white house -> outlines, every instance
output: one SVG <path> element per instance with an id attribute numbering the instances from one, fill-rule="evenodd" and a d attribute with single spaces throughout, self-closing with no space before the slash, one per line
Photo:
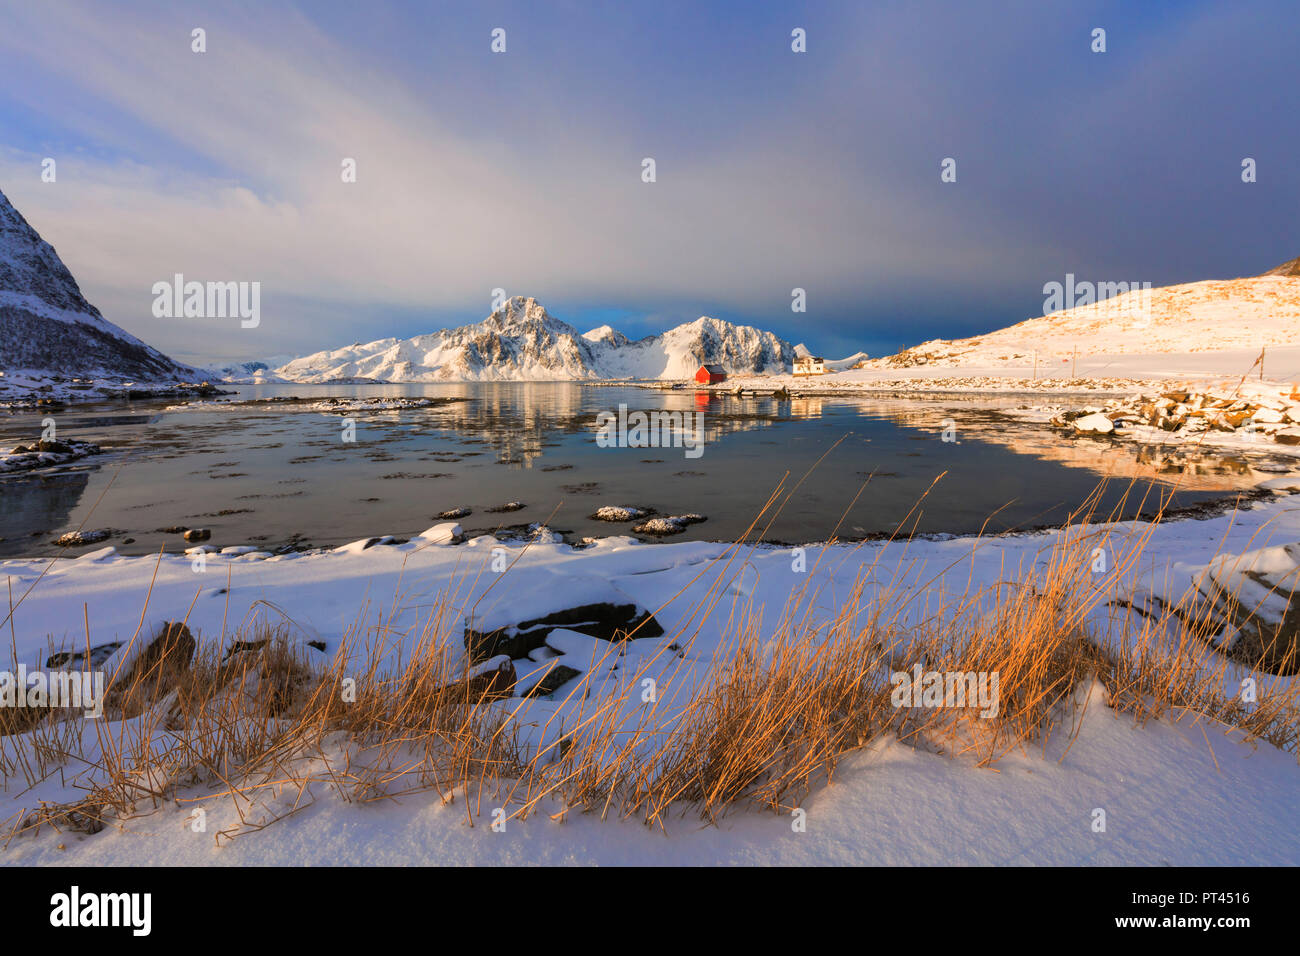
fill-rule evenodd
<path id="1" fill-rule="evenodd" d="M 802 375 L 816 375 L 825 374 L 827 370 L 824 359 L 818 356 L 807 355 L 798 357 L 793 362 L 793 374 L 797 376 Z"/>

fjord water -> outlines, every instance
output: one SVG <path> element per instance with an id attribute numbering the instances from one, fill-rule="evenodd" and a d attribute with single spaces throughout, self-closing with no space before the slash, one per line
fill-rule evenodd
<path id="1" fill-rule="evenodd" d="M 336 545 L 375 535 L 411 536 L 438 522 L 438 513 L 465 506 L 473 511 L 459 522 L 470 535 L 541 522 L 570 538 L 631 533 L 632 524 L 595 521 L 588 516 L 605 504 L 651 508 L 663 515 L 697 512 L 709 519 L 668 540 L 732 540 L 743 533 L 779 485 L 794 493 L 760 538 L 787 544 L 892 534 L 1018 531 L 1062 522 L 1091 494 L 1104 474 L 1116 475 L 1101 503 L 1103 516 L 1119 501 L 1131 474 L 1152 472 L 1136 448 L 1088 439 L 1070 441 L 1006 421 L 995 411 L 956 396 L 775 399 L 675 390 L 522 383 L 386 386 L 237 386 L 223 403 L 286 396 L 319 398 L 430 397 L 454 400 L 429 408 L 354 413 L 356 442 L 345 442 L 342 416 L 270 403 L 169 410 L 167 401 L 66 407 L 55 413 L 59 437 L 96 441 L 107 453 L 44 472 L 0 481 L 0 556 L 79 554 L 52 544 L 64 531 L 108 529 L 107 543 L 128 554 L 185 547 L 177 528 L 209 527 L 214 546 Z M 702 455 L 692 458 L 681 448 L 601 448 L 596 441 L 597 415 L 629 409 L 701 412 L 706 436 Z M 1161 482 L 1178 484 L 1173 505 L 1182 508 L 1225 496 L 1254 482 L 1246 463 L 1208 456 L 1160 462 Z M 0 417 L 0 446 L 36 440 L 46 413 L 22 412 Z M 515 500 L 527 507 L 496 514 L 487 510 Z M 1130 492 L 1129 516 L 1148 486 Z M 1147 513 L 1160 497 L 1147 497 Z"/>

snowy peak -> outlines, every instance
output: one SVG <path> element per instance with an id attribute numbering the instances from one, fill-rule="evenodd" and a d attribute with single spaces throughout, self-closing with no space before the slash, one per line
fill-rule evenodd
<path id="1" fill-rule="evenodd" d="M 72 274 L 54 251 L 0 191 L 0 371 L 28 370 L 70 376 L 136 379 L 146 381 L 174 380 L 193 376 L 194 370 L 175 362 L 108 321 L 86 300 Z"/>
<path id="2" fill-rule="evenodd" d="M 98 318 L 99 313 L 83 296 L 75 280 L 55 251 L 27 222 L 1 191 L 0 194 L 0 290 L 8 302 L 20 297 L 36 301 L 52 310 Z"/>
<path id="3" fill-rule="evenodd" d="M 391 338 L 317 353 L 294 360 L 276 370 L 277 374 L 292 381 L 320 383 L 341 379 L 364 378 L 393 382 L 529 380 L 539 381 L 595 378 L 594 359 L 588 344 L 572 326 L 554 318 L 533 298 L 513 297 L 479 323 L 400 340 Z"/>
<path id="4" fill-rule="evenodd" d="M 315 383 L 361 377 L 393 382 L 424 381 L 559 381 L 593 379 L 688 379 L 702 363 L 720 363 L 737 372 L 759 373 L 788 371 L 794 356 L 791 346 L 771 333 L 707 317 L 634 342 L 607 324 L 580 335 L 574 327 L 552 316 L 532 297 L 513 297 L 479 323 L 400 340 L 386 339 L 308 355 L 276 369 L 276 374 L 292 381 Z"/>
<path id="5" fill-rule="evenodd" d="M 629 340 L 624 334 L 607 325 L 602 325 L 583 334 L 583 339 L 592 344 L 602 344 L 618 347 L 628 344 Z"/>

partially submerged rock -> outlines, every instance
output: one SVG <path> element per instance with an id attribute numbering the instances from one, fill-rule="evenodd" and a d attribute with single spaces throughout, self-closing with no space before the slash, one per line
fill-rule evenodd
<path id="1" fill-rule="evenodd" d="M 636 507 L 620 506 L 603 506 L 590 515 L 590 519 L 611 522 L 626 522 L 640 519 L 652 513 L 652 509 L 645 509 Z"/>
<path id="2" fill-rule="evenodd" d="M 100 446 L 94 443 L 68 439 L 67 440 L 43 439 L 34 443 L 16 445 L 8 453 L 0 454 L 0 475 L 20 472 L 67 463 L 82 458 L 102 453 Z"/>
<path id="3" fill-rule="evenodd" d="M 91 531 L 74 531 L 63 534 L 54 540 L 54 544 L 61 547 L 80 547 L 100 542 L 110 537 L 111 531 L 104 529 Z"/>
<path id="4" fill-rule="evenodd" d="M 684 532 L 688 525 L 707 520 L 704 516 L 692 513 L 680 515 L 654 517 L 632 528 L 634 533 L 662 536 L 674 535 Z"/>
<path id="5" fill-rule="evenodd" d="M 1198 391 L 1182 388 L 1168 390 L 1157 395 L 1139 394 L 1128 398 L 1107 400 L 1104 405 L 1057 412 L 1050 420 L 1051 425 L 1078 433 L 1108 434 L 1128 426 L 1146 427 L 1178 435 L 1207 435 L 1213 433 L 1228 433 L 1250 440 L 1259 439 L 1285 445 L 1300 444 L 1300 395 L 1267 386 L 1245 386 L 1245 393 L 1240 385 L 1235 389 Z"/>
<path id="6" fill-rule="evenodd" d="M 1101 413 L 1094 413 L 1079 417 L 1072 422 L 1076 431 L 1106 434 L 1113 432 L 1115 427 L 1111 419 Z"/>

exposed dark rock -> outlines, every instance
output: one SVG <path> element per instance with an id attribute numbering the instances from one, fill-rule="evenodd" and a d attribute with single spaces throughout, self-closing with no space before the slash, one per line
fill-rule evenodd
<path id="1" fill-rule="evenodd" d="M 120 648 L 123 642 L 117 641 L 103 644 L 90 648 L 88 656 L 85 651 L 71 651 L 57 652 L 48 657 L 44 667 L 48 670 L 59 669 L 66 669 L 81 670 L 100 666 Z"/>
<path id="2" fill-rule="evenodd" d="M 581 672 L 557 661 L 540 680 L 525 692 L 522 696 L 528 698 L 548 696 L 559 690 L 562 686 L 575 678 L 580 676 Z"/>
<path id="3" fill-rule="evenodd" d="M 183 622 L 165 622 L 156 635 L 124 671 L 118 675 L 108 690 L 106 704 L 111 709 L 120 709 L 124 719 L 136 716 L 170 689 L 188 672 L 196 650 L 197 644 L 188 627 Z"/>
<path id="4" fill-rule="evenodd" d="M 514 659 L 526 658 L 529 652 L 542 646 L 550 632 L 558 628 L 568 629 L 607 641 L 624 641 L 634 630 L 636 638 L 661 636 L 664 631 L 650 611 L 639 611 L 635 604 L 618 604 L 602 602 L 574 607 L 486 632 L 466 629 L 465 644 L 471 663 L 476 664 L 502 654 Z"/>

